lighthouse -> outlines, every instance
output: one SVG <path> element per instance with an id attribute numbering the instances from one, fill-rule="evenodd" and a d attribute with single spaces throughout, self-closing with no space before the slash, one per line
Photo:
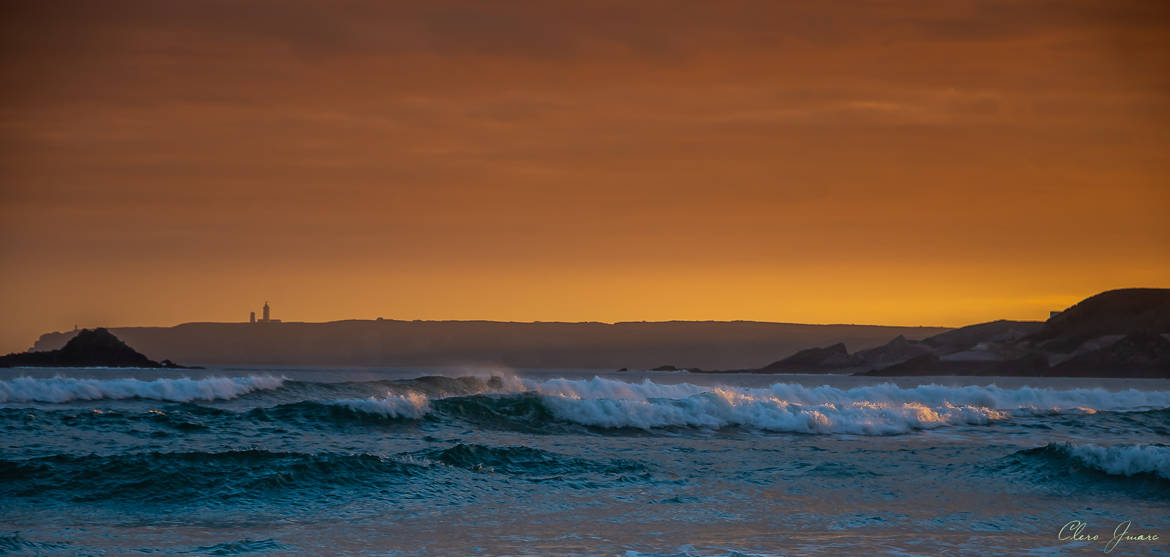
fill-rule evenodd
<path id="1" fill-rule="evenodd" d="M 255 311 L 250 313 L 250 323 L 255 324 L 263 324 L 280 323 L 281 320 L 271 318 L 271 310 L 269 302 L 266 300 L 262 309 L 261 315 L 258 319 Z"/>

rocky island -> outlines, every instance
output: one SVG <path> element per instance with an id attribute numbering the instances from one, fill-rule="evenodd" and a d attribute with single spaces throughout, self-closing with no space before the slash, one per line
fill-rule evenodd
<path id="1" fill-rule="evenodd" d="M 153 361 L 135 350 L 104 328 L 82 329 L 60 349 L 9 354 L 0 358 L 0 367 L 118 367 L 141 368 L 184 368 L 166 359 L 161 362 Z"/>

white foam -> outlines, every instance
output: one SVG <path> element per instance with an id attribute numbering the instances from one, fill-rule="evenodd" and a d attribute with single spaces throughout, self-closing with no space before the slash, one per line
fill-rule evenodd
<path id="1" fill-rule="evenodd" d="M 596 378 L 586 380 L 525 381 L 527 390 L 541 394 L 545 404 L 557 418 L 592 426 L 650 428 L 674 426 L 705 427 L 747 426 L 766 430 L 815 433 L 891 434 L 950 425 L 983 424 L 1016 416 L 1058 413 L 1083 413 L 1101 410 L 1139 410 L 1170 407 L 1170 392 L 1146 392 L 1133 390 L 1116 392 L 1094 389 L 1061 390 L 1037 388 L 1004 389 L 993 386 L 948 387 L 934 384 L 905 389 L 889 383 L 845 389 L 826 386 L 810 387 L 784 382 L 761 388 L 723 386 L 708 387 L 689 384 L 664 385 L 651 382 L 632 383 Z"/>
<path id="2" fill-rule="evenodd" d="M 280 388 L 285 379 L 271 376 L 185 378 L 163 378 L 151 380 L 142 380 L 130 378 L 108 379 L 85 379 L 56 376 L 51 378 L 36 378 L 26 376 L 8 380 L 0 380 L 0 403 L 25 402 L 59 403 L 81 400 L 126 399 L 137 398 L 176 402 L 227 400 L 255 391 Z"/>
<path id="3" fill-rule="evenodd" d="M 426 396 L 420 393 L 411 391 L 405 394 L 387 393 L 384 398 L 372 397 L 364 399 L 346 399 L 331 401 L 330 403 L 346 407 L 359 412 L 390 417 L 398 417 L 414 419 L 419 419 L 428 413 L 430 409 L 429 401 Z"/>
<path id="4" fill-rule="evenodd" d="M 1170 446 L 1142 445 L 1101 446 L 1090 444 L 1085 445 L 1068 445 L 1064 446 L 1070 456 L 1084 464 L 1112 475 L 1132 476 L 1139 474 L 1153 474 L 1170 481 Z"/>

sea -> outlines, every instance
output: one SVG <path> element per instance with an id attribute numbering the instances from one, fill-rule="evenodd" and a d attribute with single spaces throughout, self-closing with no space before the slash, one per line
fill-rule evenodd
<path id="1" fill-rule="evenodd" d="M 214 367 L 205 369 L 159 370 L 21 368 L 0 370 L 0 553 L 59 555 L 591 555 L 612 556 L 899 555 L 1170 555 L 1170 380 L 973 377 L 872 378 L 835 375 L 779 375 L 458 368 L 344 368 Z"/>

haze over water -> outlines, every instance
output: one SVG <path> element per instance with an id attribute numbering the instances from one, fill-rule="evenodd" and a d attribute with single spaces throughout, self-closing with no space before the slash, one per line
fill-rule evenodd
<path id="1" fill-rule="evenodd" d="M 1057 540 L 1061 527 L 1072 520 L 1088 521 L 1088 529 L 1110 534 L 1119 521 L 1133 520 L 1133 531 L 1170 533 L 1170 381 L 1026 378 L 876 378 L 794 375 L 719 375 L 432 369 L 218 368 L 163 373 L 104 369 L 13 369 L 0 371 L 0 498 L 0 548 L 51 553 L 302 553 L 601 555 L 782 555 L 1097 554 L 1102 544 Z M 1114 550 L 1118 555 L 1166 553 L 1166 544 L 1131 542 Z"/>

